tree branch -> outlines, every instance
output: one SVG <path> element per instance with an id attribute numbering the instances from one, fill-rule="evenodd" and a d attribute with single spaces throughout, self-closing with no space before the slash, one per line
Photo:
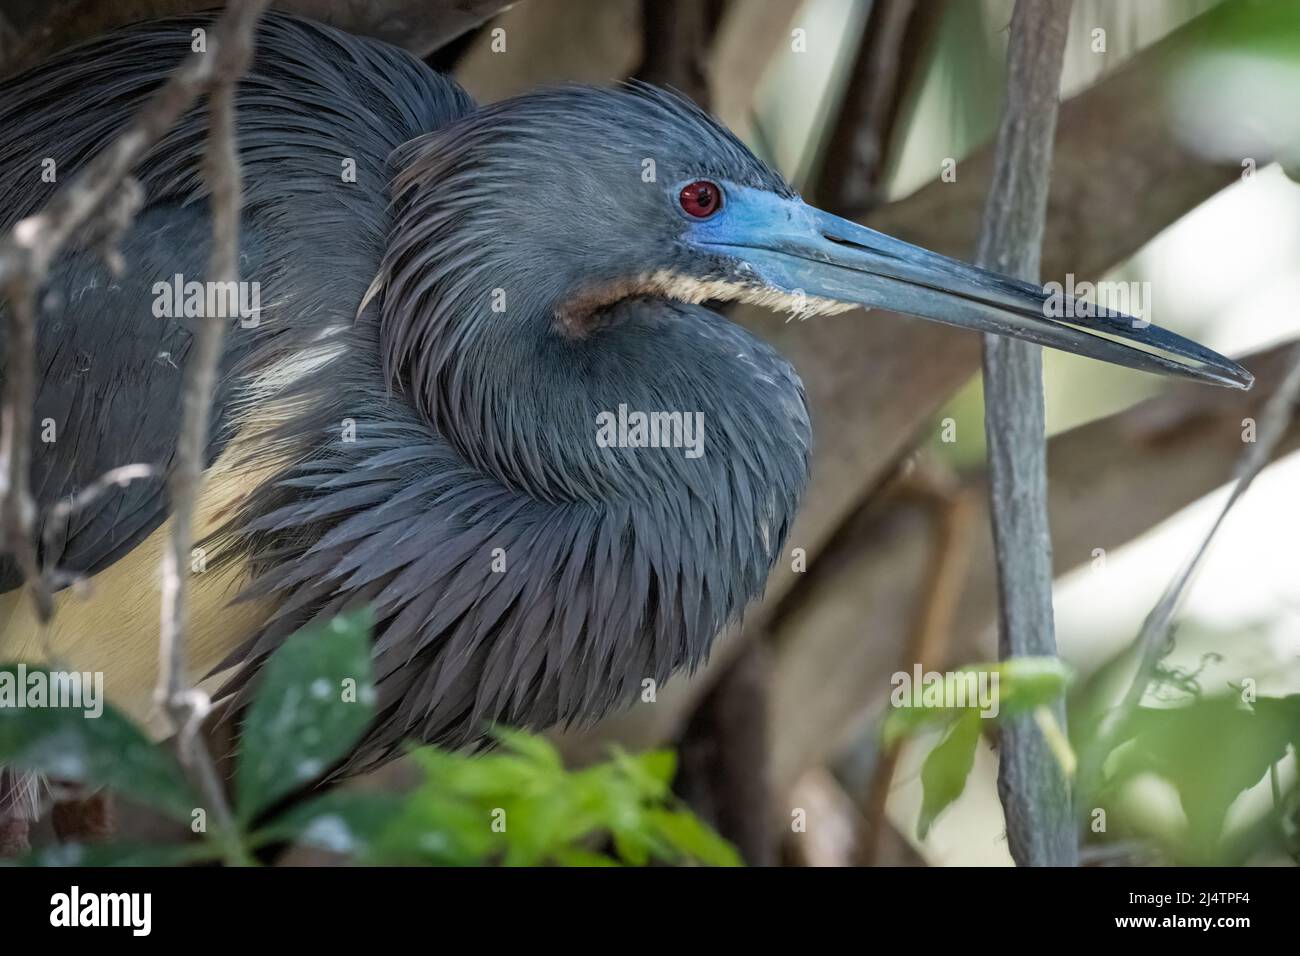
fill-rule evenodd
<path id="1" fill-rule="evenodd" d="M 973 524 L 977 510 L 972 492 L 956 484 L 956 477 L 926 461 L 926 467 L 900 482 L 896 493 L 919 502 L 932 513 L 932 543 L 928 554 L 929 563 L 920 583 L 921 599 L 904 652 L 895 663 L 899 671 L 908 671 L 916 663 L 926 672 L 942 668 L 950 655 L 949 645 L 954 629 L 954 614 L 969 572 Z M 882 841 L 890 830 L 886 810 L 900 753 L 899 743 L 887 747 L 883 741 L 873 748 L 874 761 L 862 801 L 865 821 L 858 858 L 862 865 L 876 865 Z"/>
<path id="2" fill-rule="evenodd" d="M 213 278 L 237 282 L 239 182 L 234 140 L 234 88 L 251 55 L 255 25 L 269 0 L 233 0 L 212 25 L 208 51 L 192 53 L 146 102 L 124 132 L 51 199 L 42 212 L 18 222 L 0 244 L 0 292 L 7 301 L 7 362 L 0 442 L 0 524 L 4 546 L 15 554 L 44 621 L 54 613 L 50 580 L 39 565 L 34 532 L 37 510 L 30 491 L 30 439 L 35 387 L 36 297 L 58 255 L 80 234 L 108 233 L 110 241 L 125 228 L 141 199 L 129 172 L 206 90 L 209 94 L 211 126 L 207 170 L 214 227 Z M 195 731 L 207 705 L 197 691 L 187 691 L 183 646 L 186 576 L 194 510 L 206 445 L 211 392 L 224 329 L 223 317 L 208 318 L 201 322 L 185 376 L 184 407 L 175 468 L 170 478 L 172 546 L 165 558 L 162 610 L 160 701 L 177 734 L 179 754 L 207 800 L 233 863 L 242 859 L 219 775 Z M 118 470 L 97 481 L 88 492 L 107 482 L 139 477 L 135 470 Z"/>
<path id="3" fill-rule="evenodd" d="M 168 480 L 171 510 L 170 543 L 164 553 L 162 571 L 159 673 L 156 698 L 176 734 L 178 753 L 201 789 L 226 843 L 228 860 L 239 863 L 241 855 L 221 779 L 198 730 L 211 705 L 205 693 L 189 685 L 185 644 L 190 553 L 193 541 L 193 523 L 206 462 L 212 397 L 227 323 L 240 317 L 235 315 L 205 315 L 198 320 L 193 349 L 186 364 L 183 381 L 182 418 L 174 465 Z M 241 174 L 235 138 L 235 88 L 251 60 L 255 25 L 268 0 L 231 0 L 226 12 L 213 28 L 217 77 L 209 93 L 209 130 L 205 169 L 214 234 L 208 280 L 225 284 L 239 282 L 239 223 L 242 194 Z M 226 301 L 239 302 L 243 297 L 231 296 Z"/>
<path id="4" fill-rule="evenodd" d="M 86 165 L 65 187 L 59 190 L 41 212 L 18 222 L 0 244 L 0 300 L 7 300 L 5 336 L 8 344 L 5 388 L 0 416 L 0 546 L 14 555 L 29 584 L 40 618 L 47 621 L 52 611 L 51 593 L 40 572 L 35 536 L 36 507 L 30 492 L 30 439 L 35 392 L 34 365 L 37 314 L 36 297 L 54 260 L 78 232 L 96 233 L 95 222 L 100 216 L 109 219 L 109 232 L 120 225 L 123 214 L 122 201 L 114 207 L 115 194 L 129 206 L 139 193 L 127 184 L 131 170 L 186 111 L 215 76 L 214 56 L 192 53 L 167 83 L 152 95 L 122 135 Z"/>
<path id="5" fill-rule="evenodd" d="M 1055 655 L 1050 530 L 1047 515 L 1045 424 L 1041 346 L 1022 341 L 985 334 L 983 355 L 985 414 L 995 555 L 998 570 L 1000 658 Z M 1072 0 L 1017 0 L 1011 24 L 1007 96 L 1000 127 L 994 170 L 977 258 L 979 265 L 1033 282 L 1038 282 L 1062 64 Z M 1077 866 L 1077 844 L 1070 807 L 1070 785 L 1031 715 L 1006 718 L 999 726 L 999 785 L 1012 857 L 1022 866 Z M 1057 722 L 1064 726 L 1064 701 L 1054 704 Z"/>
<path id="6" fill-rule="evenodd" d="M 82 579 L 78 575 L 60 570 L 55 564 L 55 557 L 65 542 L 59 540 L 59 533 L 65 530 L 72 518 L 114 487 L 124 487 L 133 481 L 154 477 L 158 474 L 158 468 L 149 464 L 133 464 L 114 468 L 100 476 L 89 485 L 52 506 L 44 519 L 42 536 L 44 557 L 44 565 L 41 574 L 49 588 L 55 589 L 70 585 L 76 586 Z"/>
<path id="7" fill-rule="evenodd" d="M 652 84 L 671 87 L 686 95 L 703 108 L 709 109 L 709 90 L 705 67 L 707 56 L 717 25 L 717 5 L 703 0 L 641 0 L 642 30 L 642 59 L 634 74 L 636 78 Z"/>
<path id="8" fill-rule="evenodd" d="M 885 171 L 906 87 L 913 78 L 923 49 L 948 8 L 944 3 L 917 4 L 916 0 L 876 0 L 871 5 L 867 20 L 849 75 L 839 113 L 819 159 L 814 188 L 817 204 L 845 217 L 860 218 L 875 209 L 884 197 Z"/>

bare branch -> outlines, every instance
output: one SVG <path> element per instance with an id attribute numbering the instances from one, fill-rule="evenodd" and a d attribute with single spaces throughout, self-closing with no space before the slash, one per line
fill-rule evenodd
<path id="1" fill-rule="evenodd" d="M 1300 394 L 1300 345 L 1293 348 L 1289 370 L 1282 384 L 1270 398 L 1263 411 L 1258 427 L 1255 443 L 1249 445 L 1238 467 L 1236 484 L 1208 532 L 1182 569 L 1174 577 L 1160 600 L 1144 622 L 1138 641 L 1146 650 L 1144 657 L 1152 669 L 1168 634 L 1171 623 L 1192 578 L 1224 520 L 1271 458 L 1287 430 Z M 1135 702 L 1141 697 L 1140 681 L 1136 681 L 1129 697 Z"/>
<path id="2" fill-rule="evenodd" d="M 1041 346 L 986 334 L 983 355 L 985 412 L 995 553 L 998 570 L 1000 658 L 1055 655 L 1050 532 L 1047 513 L 1045 420 Z M 1008 56 L 1008 87 L 977 263 L 1037 283 L 1047 204 L 1060 81 L 1071 0 L 1018 1 L 1014 10 Z M 999 785 L 1012 857 L 1021 865 L 1077 866 L 1077 843 L 1072 820 L 1069 785 L 1038 726 L 1027 716 L 1006 719 L 1000 724 Z M 1056 702 L 1056 722 L 1064 726 L 1064 703 Z"/>
<path id="3" fill-rule="evenodd" d="M 210 135 L 207 170 L 214 227 L 213 279 L 237 282 L 240 181 L 234 141 L 234 89 L 251 56 L 254 28 L 268 0 L 232 0 L 224 13 L 213 23 L 209 50 L 192 54 L 138 112 L 124 133 L 91 161 L 41 212 L 17 223 L 0 245 L 0 292 L 7 301 L 7 363 L 0 446 L 0 527 L 5 547 L 14 553 L 34 595 L 41 620 L 48 620 L 53 610 L 50 581 L 39 566 L 34 535 L 37 510 L 30 491 L 30 437 L 35 388 L 36 298 L 53 262 L 75 236 L 100 238 L 109 248 L 127 227 L 142 198 L 130 171 L 206 89 L 210 98 Z M 187 688 L 183 644 L 187 561 L 209 427 L 211 394 L 224 331 L 224 316 L 201 321 L 185 376 L 183 416 L 174 471 L 170 479 L 172 546 L 165 555 L 159 700 L 177 735 L 180 755 L 208 802 L 231 862 L 242 862 L 220 776 L 195 730 L 207 710 L 206 697 Z M 143 476 L 146 465 L 111 471 L 79 495 L 53 509 L 47 531 L 109 486 Z M 121 263 L 110 254 L 110 267 Z"/>
<path id="4" fill-rule="evenodd" d="M 814 189 L 817 205 L 854 219 L 870 213 L 882 200 L 886 165 L 895 135 L 899 112 L 908 85 L 920 64 L 920 54 L 948 9 L 945 3 L 918 4 L 915 0 L 878 0 L 872 3 L 844 93 L 844 99 L 819 161 Z"/>
<path id="5" fill-rule="evenodd" d="M 36 508 L 30 492 L 30 436 L 35 395 L 34 364 L 38 295 L 52 263 L 79 232 L 110 236 L 120 231 L 122 210 L 138 195 L 138 187 L 126 186 L 126 195 L 113 202 L 129 178 L 130 171 L 187 110 L 215 76 L 217 56 L 197 52 L 186 59 L 169 81 L 150 97 L 121 136 L 87 164 L 66 186 L 59 190 L 41 212 L 18 222 L 0 244 L 0 299 L 7 301 L 5 339 L 8 344 L 6 377 L 0 423 L 0 546 L 12 553 L 29 584 L 40 620 L 48 620 L 54 608 L 48 584 L 41 578 L 35 538 Z M 95 219 L 107 214 L 104 228 L 94 228 Z"/>
<path id="6" fill-rule="evenodd" d="M 717 25 L 715 15 L 717 11 L 701 0 L 641 0 L 642 26 L 642 59 L 634 74 L 638 79 L 658 85 L 673 87 L 689 97 L 705 109 L 709 108 L 709 88 L 706 76 L 705 60 Z"/>
<path id="7" fill-rule="evenodd" d="M 177 752 L 202 789 L 222 834 L 229 838 L 235 832 L 220 777 L 198 731 L 211 705 L 204 693 L 189 687 L 185 646 L 190 552 L 193 540 L 193 524 L 206 461 L 212 398 L 227 323 L 232 317 L 218 313 L 199 318 L 183 379 L 182 417 L 175 462 L 168 481 L 171 510 L 170 541 L 163 557 L 159 673 L 156 698 L 177 736 Z M 238 283 L 239 223 L 242 194 L 241 174 L 235 139 L 235 87 L 252 57 L 254 27 L 268 0 L 233 0 L 214 28 L 216 75 L 209 97 L 209 129 L 205 171 L 214 233 L 209 282 Z M 238 860 L 237 843 L 228 842 L 230 848 Z"/>
<path id="8" fill-rule="evenodd" d="M 773 796 L 769 779 L 770 729 L 768 718 L 772 676 L 768 649 L 761 640 L 753 640 L 746 647 L 695 710 L 677 746 L 680 768 L 673 786 L 692 808 L 735 845 L 748 865 L 769 866 L 776 862 L 778 830 L 773 827 Z"/>
<path id="9" fill-rule="evenodd" d="M 5 282 L 0 280 L 0 295 L 8 299 L 5 334 L 9 358 L 0 419 L 0 548 L 13 554 L 24 578 L 33 583 L 31 589 L 39 620 L 48 620 L 52 613 L 52 596 L 41 580 L 35 540 L 36 507 L 30 489 L 30 434 L 35 393 L 34 360 L 36 337 L 36 298 L 39 280 L 34 272 L 17 272 Z"/>
<path id="10" fill-rule="evenodd" d="M 131 482 L 156 476 L 158 471 L 155 466 L 147 464 L 132 464 L 111 469 L 74 495 L 60 501 L 48 511 L 43 524 L 43 537 L 45 565 L 40 574 L 45 586 L 51 589 L 77 583 L 78 576 L 60 571 L 55 565 L 55 556 L 59 553 L 60 543 L 57 539 L 58 534 L 75 515 L 115 487 L 124 487 Z"/>

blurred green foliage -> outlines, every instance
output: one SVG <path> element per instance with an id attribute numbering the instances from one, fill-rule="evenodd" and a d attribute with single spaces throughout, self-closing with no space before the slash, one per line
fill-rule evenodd
<path id="1" fill-rule="evenodd" d="M 921 771 L 923 794 L 917 829 L 918 838 L 924 840 L 936 818 L 961 795 L 974 762 L 975 753 L 982 731 L 1011 716 L 1040 712 L 1063 694 L 1070 681 L 1069 669 L 1058 659 L 1049 657 L 1020 657 L 997 663 L 976 664 L 960 669 L 948 678 L 948 683 L 956 683 L 965 675 L 982 676 L 993 690 L 997 701 L 996 714 L 985 714 L 977 700 L 958 707 L 950 703 L 937 706 L 906 706 L 891 708 L 882 727 L 886 747 L 896 747 L 904 738 L 939 727 L 943 735 L 925 759 Z"/>
<path id="2" fill-rule="evenodd" d="M 220 859 L 232 864 L 249 863 L 258 849 L 289 842 L 330 851 L 360 863 L 403 865 L 646 865 L 650 863 L 739 865 L 737 852 L 682 805 L 670 791 L 676 763 L 672 752 L 656 751 L 634 756 L 616 751 L 609 761 L 580 770 L 567 770 L 549 741 L 516 730 L 494 729 L 498 749 L 478 756 L 422 747 L 410 755 L 423 772 L 423 783 L 403 794 L 339 788 L 293 802 L 282 813 L 275 810 L 290 794 L 306 791 L 346 757 L 374 718 L 375 696 L 371 673 L 369 616 L 358 612 L 293 635 L 265 666 L 244 720 L 234 788 L 235 833 L 220 833 L 171 751 L 157 745 L 111 706 L 91 718 L 79 707 L 0 707 L 0 762 L 121 793 L 191 826 L 199 840 L 177 846 L 65 845 L 37 851 L 25 862 L 37 865 L 175 865 Z M 19 665 L 4 665 L 0 669 L 18 679 Z"/>
<path id="3" fill-rule="evenodd" d="M 1082 838 L 1096 844 L 1136 842 L 1164 861 L 1193 865 L 1239 865 L 1254 859 L 1275 860 L 1285 854 L 1300 863 L 1300 781 L 1295 762 L 1300 752 L 1300 694 L 1281 696 L 1258 695 L 1250 681 L 1207 696 L 1200 686 L 1200 672 L 1161 665 L 1144 692 L 1142 701 L 1106 739 L 1106 752 L 1094 780 L 1074 780 Z M 918 838 L 925 839 L 936 818 L 964 792 L 980 736 L 1010 715 L 1033 713 L 1048 735 L 1068 777 L 1075 776 L 1075 753 L 1088 753 L 1097 742 L 1103 715 L 1114 709 L 1133 666 L 1128 652 L 1107 664 L 1071 693 L 1069 742 L 1044 709 L 1068 690 L 1069 673 L 1059 660 L 1035 657 L 974 666 L 957 671 L 1000 674 L 1000 710 L 993 719 L 982 718 L 978 706 L 892 708 L 882 729 L 887 747 L 938 728 L 940 735 L 921 765 L 922 803 L 917 826 Z M 1157 779 L 1176 797 L 1176 820 L 1133 806 L 1131 787 Z M 1232 811 L 1246 792 L 1268 786 L 1267 811 L 1240 815 L 1234 827 Z"/>
<path id="4" fill-rule="evenodd" d="M 1183 862 L 1198 864 L 1226 863 L 1239 854 L 1237 848 L 1223 841 L 1228 810 L 1242 793 L 1258 784 L 1286 757 L 1288 744 L 1300 739 L 1300 695 L 1283 698 L 1260 698 L 1252 707 L 1245 704 L 1235 695 L 1193 699 L 1177 707 L 1139 707 L 1129 721 L 1121 743 L 1111 752 L 1097 802 L 1110 803 L 1121 788 L 1143 774 L 1153 774 L 1175 787 L 1186 823 L 1164 849 L 1165 854 Z"/>
<path id="5" fill-rule="evenodd" d="M 1090 795 L 1084 815 L 1104 811 L 1108 822 L 1104 830 L 1091 826 L 1089 836 L 1098 843 L 1132 840 L 1147 844 L 1164 860 L 1191 865 L 1238 865 L 1253 859 L 1277 860 L 1287 855 L 1300 863 L 1300 847 L 1295 830 L 1300 799 L 1296 760 L 1300 752 L 1300 695 L 1259 694 L 1255 678 L 1208 680 L 1206 673 L 1226 664 L 1220 651 L 1201 651 L 1199 664 L 1172 644 L 1145 688 L 1139 705 L 1108 740 L 1109 751 L 1094 780 L 1084 781 L 1080 791 Z M 1132 651 L 1127 649 L 1094 673 L 1071 697 L 1071 736 L 1082 750 L 1093 742 L 1106 712 L 1114 706 L 1132 674 Z M 1233 660 L 1252 661 L 1251 667 L 1227 667 L 1230 673 L 1258 672 L 1261 662 L 1249 644 L 1267 644 L 1270 630 L 1256 623 L 1225 631 L 1191 619 L 1178 629 L 1178 644 L 1233 649 Z M 1173 813 L 1139 812 L 1138 802 L 1152 803 L 1151 782 L 1157 782 L 1175 797 Z"/>
<path id="6" fill-rule="evenodd" d="M 1171 123 L 1185 143 L 1207 156 L 1253 168 L 1276 160 L 1293 180 L 1300 177 L 1300 119 L 1295 108 L 1295 90 L 1300 81 L 1300 5 L 1291 0 L 1236 0 L 1222 4 L 1202 19 L 1196 41 L 1173 58 L 1168 95 Z"/>
<path id="7" fill-rule="evenodd" d="M 1200 42 L 1207 47 L 1262 56 L 1282 58 L 1300 61 L 1300 5 L 1291 0 L 1235 0 L 1220 4 L 1206 16 L 1202 22 Z"/>
<path id="8" fill-rule="evenodd" d="M 653 862 L 734 866 L 740 862 L 733 848 L 674 801 L 670 786 L 676 763 L 670 751 L 654 751 L 636 756 L 616 752 L 609 762 L 576 771 L 566 770 L 557 751 L 544 739 L 511 730 L 496 730 L 499 750 L 478 757 L 430 748 L 412 754 L 424 774 L 423 784 L 411 794 L 397 798 L 360 794 L 349 807 L 350 793 L 321 798 L 322 807 L 305 806 L 299 815 L 296 840 L 328 848 L 346 826 L 352 851 L 361 862 L 386 865 L 477 865 L 495 862 L 509 866 L 559 865 L 572 866 L 644 865 Z"/>

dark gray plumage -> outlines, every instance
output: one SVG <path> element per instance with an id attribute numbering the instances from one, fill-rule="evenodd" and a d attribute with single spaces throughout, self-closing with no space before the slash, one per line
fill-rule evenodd
<path id="1" fill-rule="evenodd" d="M 492 720 L 535 727 L 592 719 L 706 657 L 713 637 L 759 593 L 789 531 L 808 469 L 810 432 L 803 392 L 793 369 L 773 351 L 700 303 L 724 297 L 816 313 L 879 305 L 961 327 L 1008 335 L 1149 371 L 1248 388 L 1250 373 L 1198 344 L 1120 313 L 1084 311 L 1040 288 L 937 255 L 810 207 L 735 138 L 688 102 L 646 86 L 544 90 L 478 109 L 456 85 L 398 50 L 289 17 L 269 16 L 260 32 L 256 62 L 238 92 L 240 150 L 246 181 L 241 274 L 261 286 L 260 322 L 228 335 L 210 452 L 235 461 L 254 488 L 206 544 L 217 563 L 252 568 L 245 598 L 269 599 L 274 609 L 227 663 L 245 665 L 226 688 L 239 693 L 271 652 L 295 629 L 363 603 L 374 609 L 381 716 L 351 761 L 350 770 L 387 758 L 405 738 L 466 744 Z M 85 252 L 61 261 L 50 286 L 62 295 L 41 326 L 38 419 L 53 418 L 73 439 L 36 447 L 35 486 L 45 508 L 113 466 L 143 459 L 167 465 L 174 451 L 179 372 L 191 339 L 184 323 L 151 315 L 151 284 L 180 272 L 202 276 L 209 248 L 201 164 L 206 122 L 198 109 L 162 140 L 139 169 L 149 204 L 122 243 L 129 274 L 114 280 Z M 143 25 L 67 53 L 0 88 L 0 226 L 38 208 L 52 188 L 37 182 L 42 157 L 58 156 L 64 177 L 113 135 L 188 49 L 195 19 Z M 93 573 L 119 560 L 163 520 L 167 507 L 157 482 L 114 493 L 67 526 L 50 561 Z M 705 454 L 598 444 L 597 417 L 622 408 L 703 416 Z"/>
<path id="2" fill-rule="evenodd" d="M 354 759 L 355 767 L 386 757 L 404 738 L 463 744 L 494 720 L 537 727 L 594 718 L 706 656 L 714 635 L 758 593 L 789 529 L 807 470 L 810 430 L 800 383 L 772 350 L 705 307 L 635 295 L 586 307 L 562 328 L 556 312 L 651 270 L 717 276 L 674 242 L 663 186 L 681 175 L 723 175 L 789 196 L 789 187 L 700 111 L 650 87 L 542 92 L 477 111 L 459 87 L 398 50 L 292 18 L 271 15 L 260 31 L 256 63 L 239 91 L 239 136 L 246 186 L 242 274 L 261 283 L 262 317 L 257 329 L 231 329 L 212 455 L 264 401 L 294 408 L 290 419 L 253 449 L 250 463 L 290 460 L 210 544 L 217 560 L 251 559 L 258 572 L 249 594 L 274 596 L 279 610 L 231 660 L 249 664 L 229 686 L 234 690 L 297 627 L 365 602 L 374 608 L 381 717 Z M 108 467 L 139 459 L 167 462 L 174 448 L 178 369 L 155 361 L 163 346 L 181 366 L 190 335 L 179 323 L 124 307 L 159 275 L 202 271 L 208 248 L 200 163 L 205 122 L 199 109 L 163 140 L 140 169 L 149 204 L 122 246 L 131 269 L 117 298 L 96 292 L 94 312 L 69 311 L 71 328 L 42 324 L 42 380 L 37 415 L 95 421 L 96 441 L 45 447 L 39 498 L 45 507 Z M 0 92 L 0 196 L 7 224 L 45 199 L 30 175 L 34 155 L 90 156 L 175 64 L 193 21 L 147 24 L 68 53 Z M 166 516 L 157 484 L 116 493 L 69 531 L 60 563 L 91 572 L 111 563 Z M 597 447 L 595 415 L 618 408 L 703 412 L 708 452 L 696 460 L 675 451 Z M 249 391 L 255 377 L 288 356 L 338 350 L 286 392 Z M 92 391 L 78 385 L 65 336 L 85 336 L 98 353 Z M 51 282 L 58 288 L 80 287 L 103 270 L 86 254 L 71 258 Z M 82 119 L 50 126 L 40 104 L 76 98 Z M 340 181 L 342 159 L 356 159 L 357 183 Z M 645 157 L 656 157 L 658 184 L 642 182 Z M 491 312 L 488 295 L 504 290 L 506 311 Z M 495 548 L 505 552 L 506 572 L 491 571 Z M 341 440 L 344 420 L 355 421 L 355 441 Z M 117 417 L 103 420 L 105 392 Z M 375 296 L 356 313 L 376 275 Z"/>

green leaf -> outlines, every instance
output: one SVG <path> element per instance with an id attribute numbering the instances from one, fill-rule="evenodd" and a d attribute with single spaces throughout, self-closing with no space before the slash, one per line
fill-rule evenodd
<path id="1" fill-rule="evenodd" d="M 546 779 L 561 776 L 564 770 L 551 770 L 529 760 L 511 754 L 493 753 L 476 756 L 448 752 L 432 748 L 422 748 L 412 752 L 412 759 L 423 768 L 428 780 L 437 781 L 440 791 L 499 802 L 506 797 L 520 793 L 533 792 L 545 785 Z"/>
<path id="2" fill-rule="evenodd" d="M 42 668 L 13 664 L 0 666 L 0 765 L 8 764 L 48 774 L 53 777 L 111 789 L 187 823 L 200 802 L 191 789 L 172 753 L 156 745 L 124 715 L 106 704 L 97 716 L 89 716 L 83 707 L 14 707 L 4 703 L 20 692 L 27 700 L 34 680 L 50 682 L 50 672 Z"/>
<path id="3" fill-rule="evenodd" d="M 1197 699 L 1183 706 L 1161 708 L 1139 707 L 1127 724 L 1124 742 L 1113 751 L 1111 785 L 1122 783 L 1146 772 L 1166 778 L 1177 790 L 1189 826 L 1186 849 L 1192 862 L 1213 862 L 1219 853 L 1223 826 L 1229 807 L 1242 792 L 1260 782 L 1270 766 L 1285 757 L 1288 740 L 1296 732 L 1285 707 L 1266 698 L 1258 702 L 1254 711 L 1244 706 L 1235 695 Z"/>
<path id="4" fill-rule="evenodd" d="M 618 769 L 636 788 L 643 796 L 660 799 L 669 794 L 672 781 L 676 771 L 676 755 L 670 750 L 649 751 L 633 757 L 618 747 L 612 749 L 611 756 L 614 764 Z"/>
<path id="5" fill-rule="evenodd" d="M 525 758 L 540 767 L 558 771 L 563 771 L 563 761 L 557 749 L 543 737 L 495 724 L 491 730 L 491 735 L 500 742 L 506 751 Z"/>
<path id="6" fill-rule="evenodd" d="M 339 616 L 325 625 L 306 629 L 290 637 L 267 663 L 242 729 L 242 744 L 237 773 L 237 817 L 243 824 L 278 799 L 321 776 L 351 749 L 374 717 L 374 694 L 370 650 L 370 616 L 367 610 Z"/>
<path id="7" fill-rule="evenodd" d="M 976 747 L 982 729 L 977 710 L 966 710 L 953 721 L 942 740 L 928 755 L 922 767 L 923 800 L 918 825 L 918 838 L 924 840 L 937 816 L 961 795 L 973 764 Z"/>
<path id="8" fill-rule="evenodd" d="M 729 867 L 743 866 L 743 862 L 735 848 L 692 813 L 687 811 L 652 808 L 645 813 L 647 820 L 665 841 L 687 858 L 710 866 Z"/>
<path id="9" fill-rule="evenodd" d="M 1298 759 L 1300 759 L 1300 694 L 1293 694 L 1283 697 L 1261 697 L 1254 703 L 1254 711 L 1260 720 L 1268 724 L 1271 732 L 1278 734 L 1288 741 L 1295 750 Z"/>
<path id="10" fill-rule="evenodd" d="M 644 867 L 649 863 L 653 846 L 649 836 L 640 825 L 625 827 L 614 827 L 611 833 L 616 853 L 623 862 L 634 867 Z"/>
<path id="11" fill-rule="evenodd" d="M 409 795 L 401 811 L 374 842 L 368 862 L 384 865 L 435 865 L 474 866 L 488 863 L 503 850 L 508 836 L 492 832 L 490 811 L 483 806 L 435 791 L 426 786 Z"/>
<path id="12" fill-rule="evenodd" d="M 896 679 L 891 699 L 892 708 L 886 716 L 882 732 L 886 746 L 893 746 L 900 740 L 928 727 L 945 726 L 958 714 L 972 712 L 991 719 L 1030 712 L 1064 694 L 1071 680 L 1071 670 L 1060 658 L 1048 656 L 1012 658 L 1003 662 L 975 664 L 950 672 L 922 675 L 926 686 L 918 691 L 923 701 L 930 699 L 923 691 L 929 690 L 937 700 L 936 704 L 915 705 L 913 695 L 915 678 L 913 673 L 901 672 L 908 680 Z M 981 686 L 991 696 L 986 712 L 977 701 Z M 964 706 L 956 706 L 959 700 L 965 700 Z"/>
<path id="13" fill-rule="evenodd" d="M 273 820 L 254 834 L 251 841 L 256 846 L 279 841 L 291 842 L 353 857 L 364 857 L 401 811 L 404 798 L 398 794 L 364 791 L 334 791 L 296 806 Z"/>
<path id="14" fill-rule="evenodd" d="M 640 755 L 636 759 L 639 765 L 649 778 L 654 780 L 666 787 L 671 785 L 676 773 L 677 765 L 676 755 L 672 750 L 662 749 L 655 751 L 648 751 Z"/>
<path id="15" fill-rule="evenodd" d="M 411 752 L 412 761 L 424 770 L 425 782 L 409 797 L 374 846 L 368 862 L 467 865 L 609 865 L 693 861 L 729 866 L 738 862 L 734 849 L 686 811 L 674 807 L 670 785 L 676 758 L 667 750 L 632 756 L 617 750 L 609 761 L 576 771 L 566 770 L 552 744 L 520 731 L 495 728 L 492 734 L 503 743 L 500 752 L 474 756 L 427 747 Z M 612 842 L 618 861 L 592 849 L 606 839 Z"/>
<path id="16" fill-rule="evenodd" d="M 1072 679 L 1071 669 L 1060 658 L 1048 656 L 1025 657 L 1013 657 L 994 666 L 999 676 L 998 683 L 999 717 L 1030 712 L 1050 703 L 1065 693 Z"/>

